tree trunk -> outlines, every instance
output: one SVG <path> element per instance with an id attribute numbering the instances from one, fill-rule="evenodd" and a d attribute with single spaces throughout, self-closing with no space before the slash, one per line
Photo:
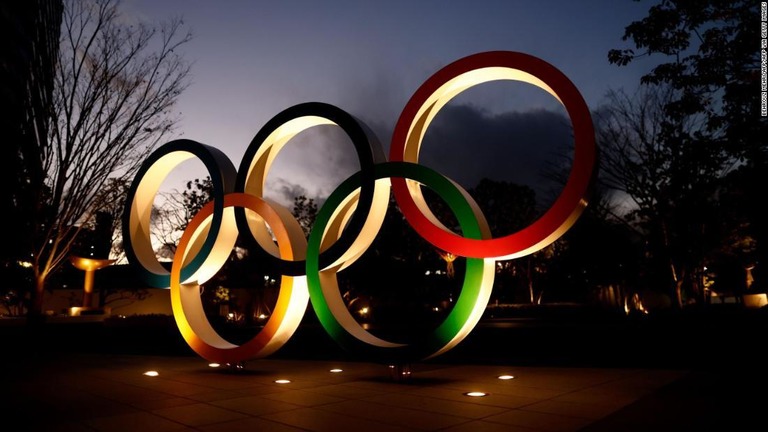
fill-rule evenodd
<path id="1" fill-rule="evenodd" d="M 694 273 L 691 279 L 691 288 L 696 300 L 699 305 L 706 305 L 706 295 L 704 289 L 703 276 L 703 272 L 697 269 Z"/>
<path id="2" fill-rule="evenodd" d="M 678 309 L 682 309 L 684 305 L 683 300 L 683 291 L 686 279 L 688 277 L 688 273 L 684 267 L 677 272 L 676 267 L 671 261 L 670 265 L 672 274 L 674 290 L 674 297 L 675 303 Z"/>
<path id="3" fill-rule="evenodd" d="M 40 322 L 43 316 L 43 310 L 44 290 L 47 277 L 47 273 L 40 273 L 36 272 L 35 279 L 35 285 L 28 312 L 28 323 L 32 324 Z"/>
<path id="4" fill-rule="evenodd" d="M 675 281 L 674 285 L 674 289 L 675 303 L 678 309 L 682 309 L 683 305 L 682 293 L 683 281 L 682 279 Z"/>
<path id="5" fill-rule="evenodd" d="M 536 300 L 534 290 L 531 268 L 531 260 L 530 255 L 527 259 L 527 265 L 526 274 L 529 293 L 530 301 L 531 304 L 536 304 Z"/>

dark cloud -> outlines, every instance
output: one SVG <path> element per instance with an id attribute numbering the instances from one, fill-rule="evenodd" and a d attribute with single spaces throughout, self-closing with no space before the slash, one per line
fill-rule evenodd
<path id="1" fill-rule="evenodd" d="M 496 114 L 492 114 L 470 105 L 447 105 L 438 114 L 426 133 L 420 155 L 420 163 L 437 170 L 456 181 L 467 189 L 474 187 L 482 178 L 515 183 L 533 188 L 540 200 L 547 200 L 552 191 L 561 187 L 546 174 L 561 159 L 572 145 L 570 121 L 563 114 L 544 109 Z"/>
<path id="2" fill-rule="evenodd" d="M 352 142 L 339 127 L 322 125 L 311 128 L 295 136 L 281 151 L 276 158 L 267 176 L 266 195 L 286 205 L 291 205 L 295 196 L 303 195 L 313 199 L 318 203 L 322 203 L 341 182 L 360 169 L 359 161 Z"/>
<path id="3" fill-rule="evenodd" d="M 293 202 L 294 197 L 301 196 L 307 196 L 308 192 L 306 188 L 287 179 L 280 177 L 268 180 L 266 187 L 269 190 L 268 197 L 277 201 L 291 208 L 289 204 Z"/>
<path id="4" fill-rule="evenodd" d="M 455 105 L 449 104 L 442 109 L 428 129 L 422 147 L 419 163 L 431 167 L 457 182 L 467 189 L 473 188 L 483 178 L 529 186 L 535 191 L 540 205 L 547 206 L 561 189 L 561 185 L 548 174 L 564 157 L 572 146 L 570 121 L 561 113 L 543 109 L 492 114 L 469 104 Z M 359 169 L 357 155 L 352 144 L 338 127 L 326 126 L 314 128 L 295 137 L 278 156 L 268 178 L 269 196 L 289 206 L 295 196 L 304 195 L 321 204 L 344 179 Z M 379 138 L 388 154 L 391 131 L 384 122 L 365 121 Z"/>

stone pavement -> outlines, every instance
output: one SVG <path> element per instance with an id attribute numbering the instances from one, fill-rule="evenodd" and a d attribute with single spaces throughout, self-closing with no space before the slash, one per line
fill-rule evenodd
<path id="1" fill-rule="evenodd" d="M 410 381 L 394 381 L 387 365 L 362 362 L 315 360 L 267 359 L 249 361 L 242 370 L 210 367 L 201 357 L 62 353 L 33 356 L 17 364 L 10 353 L 5 353 L 0 384 L 5 398 L 0 405 L 0 431 L 145 431 L 330 431 L 451 431 L 492 432 L 575 431 L 596 432 L 611 431 L 768 430 L 764 417 L 766 406 L 765 388 L 750 388 L 766 384 L 764 370 L 750 380 L 752 371 L 691 371 L 668 369 L 565 367 L 421 363 L 413 365 Z M 469 397 L 466 393 L 476 391 L 487 392 L 485 397 Z M 497 378 L 505 374 L 515 376 L 507 381 Z M 146 371 L 156 371 L 158 376 L 146 376 Z"/>

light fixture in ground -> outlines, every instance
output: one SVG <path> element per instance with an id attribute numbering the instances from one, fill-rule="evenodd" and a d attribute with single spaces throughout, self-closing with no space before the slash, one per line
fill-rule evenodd
<path id="1" fill-rule="evenodd" d="M 273 381 L 278 384 L 287 384 L 291 382 L 290 380 L 286 379 L 280 379 Z"/>
<path id="2" fill-rule="evenodd" d="M 331 371 L 329 372 L 334 373 L 339 373 L 343 372 L 343 370 L 339 368 L 334 368 L 329 370 Z"/>
<path id="3" fill-rule="evenodd" d="M 509 375 L 505 374 L 506 375 L 501 375 L 497 377 L 500 380 L 511 380 L 515 378 L 513 375 Z"/>
<path id="4" fill-rule="evenodd" d="M 472 397 L 483 397 L 488 396 L 488 393 L 477 391 L 470 391 L 472 392 L 468 392 L 464 393 L 465 396 Z"/>
<path id="5" fill-rule="evenodd" d="M 209 363 L 208 366 L 212 368 L 216 368 L 220 367 L 220 364 L 218 363 Z"/>
<path id="6" fill-rule="evenodd" d="M 156 371 L 151 370 L 143 373 L 143 375 L 147 376 L 154 377 L 158 376 L 160 374 Z"/>

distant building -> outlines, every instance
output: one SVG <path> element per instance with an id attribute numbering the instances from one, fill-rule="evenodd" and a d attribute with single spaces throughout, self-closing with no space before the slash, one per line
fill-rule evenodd
<path id="1" fill-rule="evenodd" d="M 40 206 L 42 199 L 32 191 L 39 190 L 45 175 L 40 162 L 38 141 L 47 139 L 50 118 L 47 112 L 51 105 L 54 83 L 55 66 L 58 53 L 63 4 L 61 0 L 5 0 L 0 3 L 0 100 L 2 104 L 0 156 L 0 203 L 6 227 L 3 240 L 0 244 L 0 269 L 6 268 L 9 263 L 13 264 L 24 254 L 28 254 L 35 228 L 31 225 L 29 213 Z"/>

